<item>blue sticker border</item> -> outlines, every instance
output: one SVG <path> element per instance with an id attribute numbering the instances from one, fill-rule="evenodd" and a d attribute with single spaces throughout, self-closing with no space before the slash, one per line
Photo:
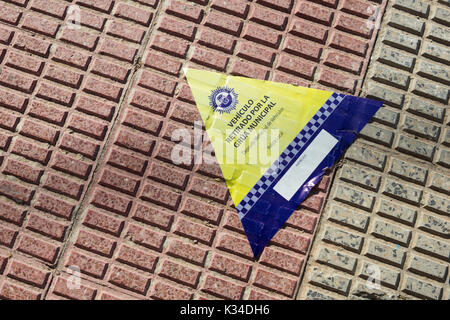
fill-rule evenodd
<path id="1" fill-rule="evenodd" d="M 259 256 L 265 247 L 308 195 L 312 188 L 319 182 L 326 170 L 332 166 L 356 138 L 359 133 L 383 104 L 383 102 L 351 96 L 343 95 L 343 99 L 336 107 L 334 111 L 323 122 L 321 126 L 317 127 L 312 135 L 289 163 L 285 163 L 284 170 L 276 170 L 276 178 L 269 179 L 271 185 L 258 194 L 258 200 L 252 204 L 251 208 L 243 217 L 241 221 L 255 258 Z M 339 141 L 317 167 L 289 201 L 284 198 L 273 189 L 277 183 L 315 139 L 322 130 L 326 131 Z M 296 249 L 301 253 L 306 254 L 301 248 Z"/>

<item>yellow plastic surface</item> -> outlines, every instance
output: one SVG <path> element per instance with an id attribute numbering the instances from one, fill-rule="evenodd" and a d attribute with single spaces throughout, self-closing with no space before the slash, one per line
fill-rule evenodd
<path id="1" fill-rule="evenodd" d="M 185 73 L 203 121 L 233 200 L 235 205 L 239 203 L 267 170 L 327 100 L 331 96 L 332 92 L 267 81 L 253 79 L 194 69 L 184 69 Z M 236 107 L 228 113 L 221 113 L 213 110 L 210 101 L 212 91 L 221 87 L 232 88 L 238 95 L 238 102 Z M 254 102 L 243 116 L 251 115 L 251 119 L 246 125 L 242 122 L 242 115 L 233 126 L 229 124 L 243 106 L 249 105 L 249 100 Z M 252 123 L 263 111 L 269 104 L 271 108 L 253 129 L 248 130 Z M 243 128 L 233 139 L 227 140 L 238 125 Z M 263 135 L 258 135 L 260 129 L 267 129 L 265 140 Z M 262 106 L 257 112 L 251 113 L 259 102 Z M 248 136 L 243 133 L 250 132 Z"/>

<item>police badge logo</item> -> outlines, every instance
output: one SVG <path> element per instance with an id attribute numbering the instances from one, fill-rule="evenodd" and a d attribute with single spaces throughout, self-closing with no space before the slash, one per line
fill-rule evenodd
<path id="1" fill-rule="evenodd" d="M 213 109 L 215 111 L 222 113 L 228 113 L 232 110 L 235 109 L 238 103 L 238 94 L 232 88 L 224 87 L 219 87 L 212 91 L 209 97 L 210 101 L 210 105 Z"/>

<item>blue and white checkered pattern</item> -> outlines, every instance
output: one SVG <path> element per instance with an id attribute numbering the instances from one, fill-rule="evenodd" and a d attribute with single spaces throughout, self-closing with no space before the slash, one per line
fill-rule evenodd
<path id="1" fill-rule="evenodd" d="M 331 96 L 312 118 L 303 129 L 293 140 L 278 158 L 250 191 L 238 205 L 236 208 L 238 212 L 240 219 L 244 217 L 272 184 L 275 179 L 280 175 L 302 148 L 322 125 L 325 121 L 337 107 L 346 96 L 342 94 L 334 93 Z"/>

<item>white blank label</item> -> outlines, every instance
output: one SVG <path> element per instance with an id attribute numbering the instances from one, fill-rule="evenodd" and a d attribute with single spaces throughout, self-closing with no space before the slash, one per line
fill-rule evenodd
<path id="1" fill-rule="evenodd" d="M 275 186 L 274 190 L 287 200 L 290 201 L 293 196 L 304 183 L 306 180 L 335 146 L 339 141 L 326 131 L 322 130 L 286 173 L 284 175 Z"/>

